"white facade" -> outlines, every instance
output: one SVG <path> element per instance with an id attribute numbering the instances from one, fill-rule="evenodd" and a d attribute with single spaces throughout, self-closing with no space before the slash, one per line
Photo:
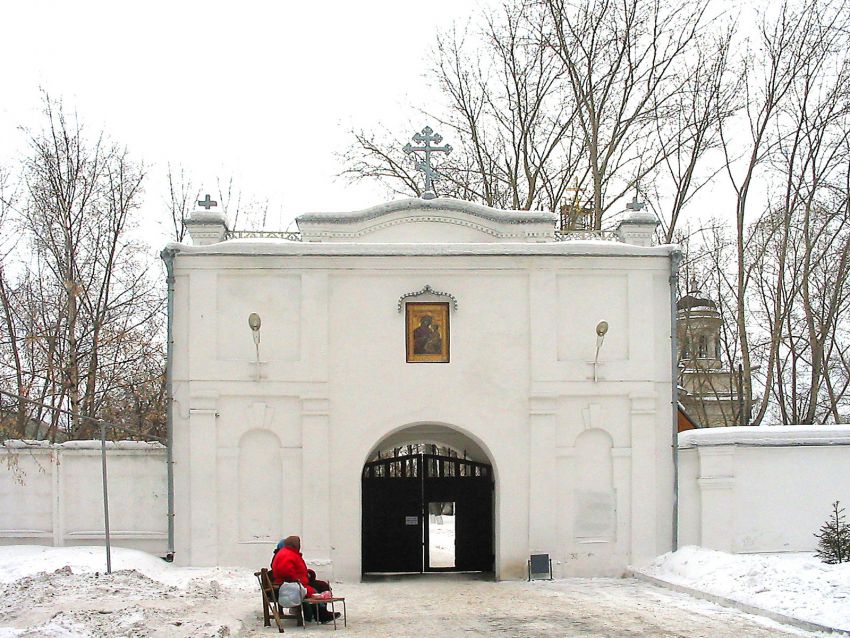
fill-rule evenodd
<path id="1" fill-rule="evenodd" d="M 395 201 L 366 211 L 340 215 L 312 214 L 298 218 L 303 240 L 225 240 L 213 214 L 189 228 L 197 246 L 174 245 L 173 358 L 176 561 L 193 565 L 265 565 L 274 542 L 287 534 L 301 534 L 305 557 L 327 577 L 356 580 L 361 575 L 361 472 L 377 450 L 413 441 L 443 443 L 466 451 L 471 459 L 491 463 L 495 474 L 495 572 L 499 579 L 524 578 L 530 551 L 550 552 L 557 576 L 619 574 L 627 564 L 647 560 L 671 548 L 673 516 L 670 275 L 673 246 L 649 247 L 609 241 L 554 241 L 554 216 L 547 213 L 503 212 L 451 199 Z M 450 363 L 406 363 L 405 302 L 450 301 Z M 598 321 L 611 324 L 599 354 L 598 381 L 592 380 Z M 259 364 L 247 318 L 251 312 L 261 316 Z M 637 231 L 645 245 L 646 228 L 636 223 L 621 232 Z M 426 286 L 447 295 L 412 295 Z"/>
<path id="2" fill-rule="evenodd" d="M 736 427 L 690 430 L 679 435 L 680 450 L 679 495 L 680 545 L 694 545 L 735 553 L 814 551 L 817 545 L 815 534 L 830 515 L 832 502 L 850 503 L 850 425 L 812 425 L 806 426 Z"/>

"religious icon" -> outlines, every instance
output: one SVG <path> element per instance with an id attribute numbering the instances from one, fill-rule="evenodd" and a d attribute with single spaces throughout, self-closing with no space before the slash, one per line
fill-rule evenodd
<path id="1" fill-rule="evenodd" d="M 407 303 L 406 308 L 406 344 L 407 362 L 449 362 L 449 303 Z"/>

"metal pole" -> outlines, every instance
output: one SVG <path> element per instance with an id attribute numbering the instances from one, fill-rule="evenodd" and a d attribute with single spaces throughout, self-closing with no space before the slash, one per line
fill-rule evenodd
<path id="1" fill-rule="evenodd" d="M 109 523 L 108 494 L 107 466 L 106 451 L 106 425 L 103 421 L 101 424 L 101 445 L 102 467 L 103 500 L 104 510 L 104 523 L 107 570 L 108 575 L 112 573 L 111 562 L 110 528 Z"/>
<path id="2" fill-rule="evenodd" d="M 671 375 L 672 441 L 673 473 L 673 510 L 672 533 L 672 551 L 678 551 L 678 517 L 679 513 L 678 490 L 679 473 L 678 462 L 678 348 L 677 321 L 677 293 L 678 273 L 682 258 L 682 252 L 676 249 L 671 255 L 671 272 L 669 280 L 670 288 L 670 298 L 671 362 Z"/>
<path id="3" fill-rule="evenodd" d="M 172 561 L 175 553 L 174 512 L 173 436 L 173 418 L 172 414 L 173 402 L 173 322 L 175 277 L 174 279 L 173 263 L 175 252 L 174 248 L 166 248 L 160 253 L 166 267 L 167 275 L 167 348 L 166 371 L 166 417 L 167 421 L 166 448 L 167 478 L 167 508 L 168 544 L 166 560 Z"/>

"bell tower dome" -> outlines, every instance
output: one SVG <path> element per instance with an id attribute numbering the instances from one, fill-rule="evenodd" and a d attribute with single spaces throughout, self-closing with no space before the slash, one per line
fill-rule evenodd
<path id="1" fill-rule="evenodd" d="M 688 413 L 693 416 L 702 427 L 716 427 L 740 425 L 738 402 L 738 392 L 733 373 L 729 370 L 723 370 L 721 331 L 723 321 L 716 303 L 702 294 L 697 281 L 693 276 L 686 295 L 677 301 L 677 330 L 679 347 L 680 401 Z"/>

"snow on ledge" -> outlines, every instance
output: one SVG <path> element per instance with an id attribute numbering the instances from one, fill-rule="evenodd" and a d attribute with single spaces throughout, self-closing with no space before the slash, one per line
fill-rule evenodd
<path id="1" fill-rule="evenodd" d="M 472 202 L 450 198 L 439 198 L 428 200 L 417 198 L 407 198 L 383 203 L 363 210 L 347 212 L 311 212 L 302 214 L 296 217 L 296 221 L 299 225 L 303 223 L 350 224 L 354 222 L 365 221 L 398 212 L 420 211 L 431 212 L 439 211 L 464 213 L 493 221 L 511 224 L 523 224 L 546 223 L 554 226 L 558 218 L 554 213 L 543 211 L 525 211 L 496 209 Z"/>
<path id="2" fill-rule="evenodd" d="M 678 444 L 680 449 L 703 447 L 736 445 L 755 446 L 811 446 L 850 445 L 850 425 L 797 425 L 795 426 L 762 426 L 706 428 L 686 431 L 678 434 Z"/>
<path id="3" fill-rule="evenodd" d="M 166 249 L 173 251 L 179 256 L 216 256 L 220 255 L 239 256 L 350 256 L 354 257 L 389 256 L 520 256 L 536 255 L 598 257 L 667 257 L 681 248 L 675 244 L 666 244 L 648 247 L 602 240 L 578 240 L 529 243 L 516 241 L 512 242 L 460 243 L 372 243 L 350 242 L 296 242 L 280 239 L 253 238 L 229 240 L 209 245 L 193 246 L 171 242 L 167 244 Z"/>
<path id="4" fill-rule="evenodd" d="M 0 442 L 0 448 L 15 449 L 92 449 L 101 450 L 101 440 L 77 440 L 52 444 L 48 441 L 28 440 L 7 440 Z M 126 440 L 122 441 L 106 441 L 106 448 L 109 450 L 165 449 L 165 446 L 158 442 L 135 441 Z"/>

